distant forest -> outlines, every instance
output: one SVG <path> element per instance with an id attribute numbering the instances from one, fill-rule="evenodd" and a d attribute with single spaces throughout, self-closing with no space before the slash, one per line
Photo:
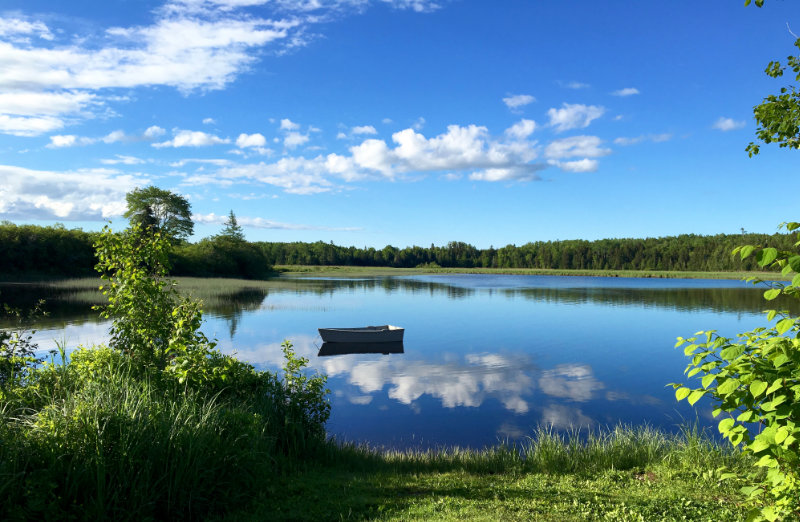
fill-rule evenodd
<path id="1" fill-rule="evenodd" d="M 785 250 L 793 250 L 794 234 L 755 234 L 745 233 L 708 236 L 690 234 L 660 238 L 544 241 L 495 248 L 481 249 L 463 242 L 451 242 L 444 246 L 398 248 L 390 245 L 381 249 L 345 247 L 323 242 L 256 242 L 234 241 L 224 236 L 213 236 L 194 243 L 177 244 L 172 253 L 173 275 L 260 278 L 270 275 L 273 265 L 336 265 L 406 267 L 507 268 L 620 270 L 725 271 L 753 270 L 758 268 L 753 258 L 743 262 L 729 254 L 733 248 L 741 244 L 768 245 Z M 19 225 L 0 221 L 0 278 L 39 276 L 64 277 L 93 275 L 95 263 L 93 245 L 98 233 L 66 228 L 62 225 L 49 226 Z"/>

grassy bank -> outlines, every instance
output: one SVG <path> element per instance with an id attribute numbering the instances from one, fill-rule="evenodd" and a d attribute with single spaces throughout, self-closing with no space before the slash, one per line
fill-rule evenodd
<path id="1" fill-rule="evenodd" d="M 642 278 L 678 278 L 701 279 L 743 279 L 749 277 L 756 277 L 766 280 L 789 280 L 777 272 L 718 272 L 684 271 L 630 270 L 588 270 L 526 269 L 470 268 L 402 268 L 380 267 L 299 265 L 276 265 L 274 270 L 283 275 L 305 275 L 319 277 L 361 277 L 384 276 L 420 275 L 443 274 L 491 274 L 524 275 L 579 276 Z"/>
<path id="2" fill-rule="evenodd" d="M 229 515 L 229 520 L 678 520 L 740 520 L 746 516 L 737 482 L 718 480 L 721 465 L 739 471 L 752 464 L 743 456 L 689 429 L 680 435 L 667 435 L 651 429 L 627 427 L 586 436 L 556 434 L 544 428 L 533 434 L 528 443 L 517 447 L 500 446 L 482 451 L 446 450 L 419 452 L 380 452 L 348 446 L 330 446 L 323 459 L 301 471 L 283 476 L 278 484 L 261 492 L 252 505 Z"/>

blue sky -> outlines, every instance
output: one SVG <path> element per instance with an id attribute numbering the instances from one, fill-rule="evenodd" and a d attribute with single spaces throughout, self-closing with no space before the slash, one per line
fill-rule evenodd
<path id="1" fill-rule="evenodd" d="M 0 220 L 99 229 L 108 220 L 123 227 L 124 195 L 134 187 L 152 184 L 187 196 L 194 212 L 196 239 L 219 232 L 224 217 L 233 209 L 250 240 L 323 241 L 362 246 L 443 244 L 456 239 L 484 247 L 556 239 L 665 236 L 686 233 L 774 232 L 780 222 L 796 218 L 789 188 L 800 164 L 800 153 L 767 145 L 758 158 L 749 159 L 743 149 L 754 137 L 752 106 L 790 81 L 768 79 L 762 72 L 769 61 L 791 55 L 793 23 L 800 34 L 800 10 L 793 1 L 771 1 L 761 10 L 738 1 L 623 2 L 515 0 L 107 0 L 5 0 L 0 10 Z"/>

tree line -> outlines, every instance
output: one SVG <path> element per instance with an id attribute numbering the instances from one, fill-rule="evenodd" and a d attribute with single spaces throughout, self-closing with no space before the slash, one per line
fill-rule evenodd
<path id="1" fill-rule="evenodd" d="M 659 238 L 543 241 L 481 249 L 464 242 L 451 242 L 443 246 L 397 248 L 389 244 L 383 248 L 343 246 L 322 242 L 247 242 L 232 212 L 221 233 L 190 243 L 183 239 L 174 241 L 170 254 L 171 276 L 266 278 L 273 272 L 273 265 L 337 265 L 354 266 L 488 268 L 708 271 L 743 271 L 759 269 L 755 260 L 733 258 L 729 253 L 740 244 L 771 245 L 783 250 L 791 250 L 794 241 L 789 234 L 721 234 L 710 236 L 689 234 Z M 0 275 L 5 279 L 19 277 L 72 277 L 93 275 L 96 262 L 93 244 L 97 241 L 98 233 L 66 228 L 61 223 L 51 226 L 19 225 L 3 220 L 0 224 Z"/>
<path id="2" fill-rule="evenodd" d="M 337 246 L 331 243 L 277 242 L 263 242 L 257 243 L 274 265 L 329 265 L 411 267 L 497 268 L 622 270 L 723 271 L 741 271 L 758 269 L 755 261 L 734 259 L 730 253 L 739 244 L 771 244 L 789 250 L 795 241 L 787 234 L 756 234 L 744 233 L 707 236 L 690 234 L 657 238 L 629 238 L 593 240 L 562 240 L 531 242 L 520 246 L 510 245 L 499 248 L 480 249 L 465 242 L 450 242 L 446 245 L 425 247 L 415 246 L 400 248 L 388 245 L 382 249 Z"/>

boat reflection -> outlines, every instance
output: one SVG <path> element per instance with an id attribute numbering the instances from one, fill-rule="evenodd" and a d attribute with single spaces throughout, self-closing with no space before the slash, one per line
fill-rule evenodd
<path id="1" fill-rule="evenodd" d="M 400 354 L 404 353 L 404 346 L 402 341 L 398 342 L 364 343 L 341 342 L 331 343 L 323 343 L 318 353 L 319 357 L 350 354 Z"/>

